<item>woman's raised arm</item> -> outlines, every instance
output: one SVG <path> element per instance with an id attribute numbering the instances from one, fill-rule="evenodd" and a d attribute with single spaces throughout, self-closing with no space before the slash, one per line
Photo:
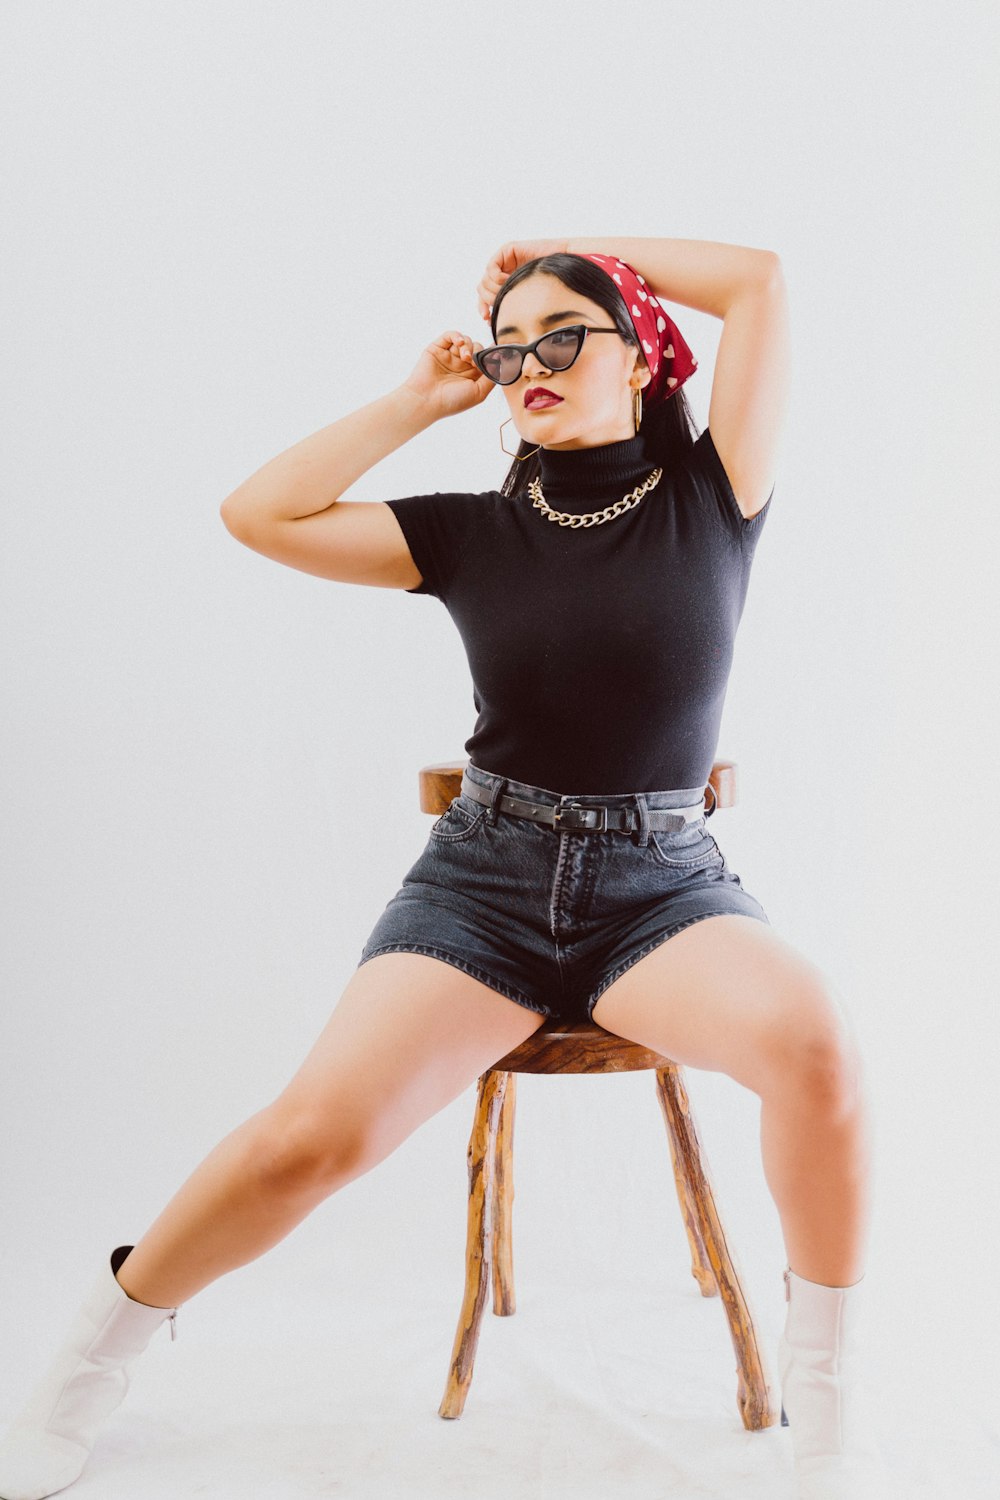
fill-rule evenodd
<path id="1" fill-rule="evenodd" d="M 286 565 L 332 580 L 400 588 L 415 587 L 421 579 L 395 517 L 384 503 L 342 501 L 341 496 L 369 469 L 441 417 L 478 405 L 492 389 L 492 383 L 478 371 L 470 356 L 482 346 L 452 329 L 426 347 L 408 380 L 396 389 L 310 435 L 266 463 L 224 500 L 219 510 L 228 531 L 243 544 Z"/>

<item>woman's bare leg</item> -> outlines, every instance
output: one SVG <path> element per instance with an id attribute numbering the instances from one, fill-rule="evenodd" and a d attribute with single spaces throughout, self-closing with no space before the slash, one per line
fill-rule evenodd
<path id="1" fill-rule="evenodd" d="M 761 1145 L 764 1174 L 780 1217 L 788 1264 L 802 1278 L 828 1286 L 846 1287 L 860 1280 L 864 1275 L 871 1207 L 871 1137 L 867 1098 L 860 1085 L 861 1063 L 856 1056 L 847 1076 L 836 1077 L 836 1068 L 813 1083 L 776 1078 L 761 1096 Z"/>
<path id="2" fill-rule="evenodd" d="M 392 953 L 373 958 L 355 970 L 339 1002 L 304 1063 L 279 1097 L 220 1141 L 176 1193 L 122 1264 L 116 1279 L 130 1298 L 157 1307 L 177 1306 L 226 1272 L 252 1261 L 279 1242 L 325 1198 L 387 1157 L 420 1125 L 472 1085 L 489 1066 L 532 1034 L 545 1018 L 505 997 L 456 967 L 424 954 Z"/>
<path id="3" fill-rule="evenodd" d="M 179 1305 L 222 1274 L 255 1259 L 285 1237 L 315 1206 L 338 1186 L 331 1175 L 327 1180 L 311 1179 L 303 1161 L 297 1173 L 290 1158 L 281 1166 L 274 1134 L 280 1127 L 272 1106 L 244 1122 L 219 1142 L 174 1195 L 116 1273 L 118 1282 L 130 1298 L 153 1306 L 170 1307 Z M 274 1171 L 268 1171 L 268 1152 Z"/>
<path id="4" fill-rule="evenodd" d="M 871 1128 L 863 1088 L 863 1066 L 851 1019 L 842 999 L 821 971 L 770 927 L 746 915 L 709 916 L 680 931 L 633 965 L 605 990 L 594 1008 L 593 1019 L 605 1029 L 641 1043 L 682 1064 L 725 1073 L 761 1097 L 761 1145 L 764 1174 L 779 1213 L 788 1263 L 797 1276 L 829 1286 L 847 1287 L 863 1277 L 870 1208 Z"/>

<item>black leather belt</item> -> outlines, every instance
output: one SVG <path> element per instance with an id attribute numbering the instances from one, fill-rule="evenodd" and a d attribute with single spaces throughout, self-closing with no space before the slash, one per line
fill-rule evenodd
<path id="1" fill-rule="evenodd" d="M 637 807 L 609 807 L 605 805 L 581 805 L 570 800 L 559 805 L 544 804 L 503 793 L 497 801 L 498 810 L 563 830 L 636 832 L 639 827 L 639 816 Z M 689 823 L 714 812 L 714 791 L 713 806 L 707 815 L 705 809 L 705 799 L 689 807 L 668 809 L 648 809 L 648 827 L 654 831 L 678 831 Z M 489 806 L 492 800 L 492 789 L 471 780 L 463 772 L 462 793 L 478 803 Z"/>

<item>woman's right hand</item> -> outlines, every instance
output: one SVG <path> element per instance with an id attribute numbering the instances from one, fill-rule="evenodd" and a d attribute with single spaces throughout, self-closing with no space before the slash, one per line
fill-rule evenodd
<path id="1" fill-rule="evenodd" d="M 448 330 L 426 347 L 404 385 L 428 403 L 435 418 L 452 415 L 472 408 L 485 400 L 495 383 L 480 372 L 471 355 L 485 347 L 455 330 Z"/>

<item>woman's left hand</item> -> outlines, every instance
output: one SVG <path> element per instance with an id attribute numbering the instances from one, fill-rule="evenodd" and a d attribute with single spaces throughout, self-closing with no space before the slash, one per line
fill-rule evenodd
<path id="1" fill-rule="evenodd" d="M 522 265 L 533 259 L 546 255 L 567 252 L 567 240 L 539 240 L 533 241 L 507 242 L 492 256 L 477 289 L 479 312 L 484 319 L 488 320 L 497 295 L 505 281 Z"/>

